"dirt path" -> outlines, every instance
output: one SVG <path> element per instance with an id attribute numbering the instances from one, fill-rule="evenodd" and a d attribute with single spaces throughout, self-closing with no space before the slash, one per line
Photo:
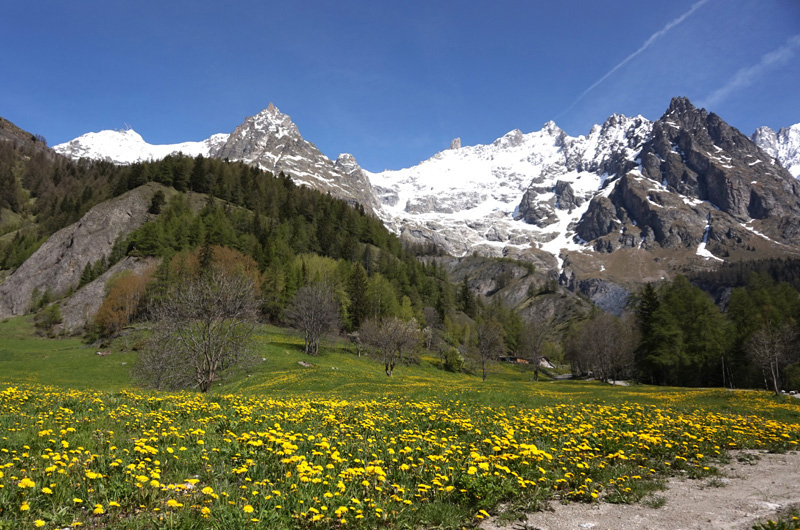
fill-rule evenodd
<path id="1" fill-rule="evenodd" d="M 732 455 L 732 463 L 718 466 L 721 475 L 715 478 L 696 480 L 673 478 L 668 481 L 666 490 L 655 493 L 667 500 L 661 508 L 652 508 L 641 504 L 631 505 L 620 505 L 601 503 L 591 505 L 576 503 L 565 505 L 555 502 L 551 503 L 552 510 L 530 514 L 525 521 L 518 521 L 502 527 L 494 518 L 484 521 L 481 527 L 485 530 L 513 529 L 526 530 L 642 530 L 646 529 L 681 530 L 751 530 L 754 523 L 775 517 L 781 509 L 794 505 L 800 505 L 800 452 L 773 454 L 751 451 Z"/>

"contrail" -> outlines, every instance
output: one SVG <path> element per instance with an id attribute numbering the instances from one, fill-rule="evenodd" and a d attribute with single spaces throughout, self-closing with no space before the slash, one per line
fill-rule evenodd
<path id="1" fill-rule="evenodd" d="M 632 53 L 615 66 L 603 76 L 582 92 L 571 105 L 558 114 L 556 118 L 561 116 L 570 110 L 590 92 L 603 82 L 618 70 L 643 52 L 654 42 L 690 16 L 698 9 L 710 0 L 700 0 L 691 6 L 689 10 L 668 23 L 660 30 L 651 35 L 636 51 Z"/>
<path id="2" fill-rule="evenodd" d="M 797 49 L 800 48 L 800 34 L 795 34 L 786 40 L 783 45 L 763 55 L 757 64 L 739 69 L 730 81 L 699 102 L 700 107 L 708 108 L 717 105 L 727 98 L 730 94 L 736 90 L 747 86 L 767 71 L 786 62 L 794 56 Z"/>

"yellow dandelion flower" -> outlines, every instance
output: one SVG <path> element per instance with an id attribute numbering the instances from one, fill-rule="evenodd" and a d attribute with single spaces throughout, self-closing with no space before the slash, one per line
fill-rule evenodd
<path id="1" fill-rule="evenodd" d="M 254 509 L 251 505 L 248 504 L 243 507 L 243 511 L 246 513 L 251 513 L 255 510 Z"/>
<path id="2" fill-rule="evenodd" d="M 38 519 L 34 521 L 34 525 L 37 527 L 42 527 L 46 524 L 44 520 Z"/>

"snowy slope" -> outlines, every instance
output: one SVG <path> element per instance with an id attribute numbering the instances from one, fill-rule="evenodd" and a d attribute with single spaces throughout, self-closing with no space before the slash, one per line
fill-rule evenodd
<path id="1" fill-rule="evenodd" d="M 652 123 L 641 117 L 629 118 L 615 114 L 602 126 L 595 126 L 588 136 L 570 137 L 550 121 L 540 131 L 524 134 L 518 130 L 511 131 L 491 144 L 462 147 L 455 140 L 452 147 L 412 168 L 368 174 L 381 203 L 383 219 L 398 232 L 403 231 L 410 237 L 431 238 L 455 254 L 463 254 L 479 249 L 498 255 L 507 247 L 528 248 L 531 244 L 556 256 L 564 249 L 579 250 L 583 245 L 575 240 L 572 226 L 582 215 L 609 175 L 607 171 L 624 159 L 632 164 L 641 145 L 649 135 Z M 568 185 L 574 199 L 563 205 L 557 189 Z"/>
<path id="2" fill-rule="evenodd" d="M 105 160 L 118 164 L 128 164 L 150 160 L 159 160 L 171 154 L 180 152 L 193 157 L 198 155 L 211 156 L 228 138 L 229 134 L 216 134 L 205 140 L 197 142 L 185 142 L 176 144 L 158 145 L 149 144 L 136 132 L 132 129 L 118 131 L 114 130 L 107 130 L 95 133 L 87 133 L 69 142 L 57 145 L 52 148 L 57 152 L 74 159 L 87 158 Z"/>

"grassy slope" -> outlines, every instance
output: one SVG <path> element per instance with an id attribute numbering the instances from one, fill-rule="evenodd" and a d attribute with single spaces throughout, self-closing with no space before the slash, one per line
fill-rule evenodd
<path id="1" fill-rule="evenodd" d="M 129 369 L 135 358 L 135 353 L 117 353 L 107 356 L 96 356 L 97 349 L 83 344 L 79 338 L 73 338 L 53 340 L 36 336 L 31 316 L 10 319 L 0 322 L 0 380 L 10 383 L 17 382 L 39 383 L 81 389 L 116 390 L 129 385 Z"/>
<path id="2" fill-rule="evenodd" d="M 212 392 L 218 394 L 268 395 L 275 397 L 332 397 L 342 399 L 397 397 L 413 400 L 459 401 L 476 405 L 536 407 L 561 403 L 616 404 L 628 402 L 670 406 L 689 411 L 699 408 L 721 413 L 768 415 L 778 421 L 800 423 L 800 401 L 788 397 L 774 398 L 775 406 L 768 411 L 750 409 L 750 401 L 741 399 L 742 392 L 733 392 L 722 389 L 693 389 L 645 386 L 614 387 L 597 382 L 543 380 L 534 382 L 530 371 L 517 366 L 494 364 L 485 383 L 478 375 L 448 373 L 438 368 L 436 356 L 424 354 L 419 364 L 400 365 L 391 379 L 385 375 L 379 360 L 365 356 L 359 358 L 350 344 L 335 339 L 323 344 L 322 354 L 314 358 L 303 353 L 301 336 L 296 332 L 271 326 L 262 326 L 256 336 L 257 349 L 263 360 L 249 376 L 218 384 Z M 136 360 L 136 335 L 118 339 L 102 351 L 112 353 L 107 356 L 97 356 L 98 347 L 84 345 L 79 338 L 51 339 L 36 336 L 31 317 L 20 317 L 0 322 L 0 383 L 29 382 L 79 389 L 114 391 L 130 387 L 130 368 Z M 300 366 L 300 361 L 313 363 L 311 369 Z"/>

